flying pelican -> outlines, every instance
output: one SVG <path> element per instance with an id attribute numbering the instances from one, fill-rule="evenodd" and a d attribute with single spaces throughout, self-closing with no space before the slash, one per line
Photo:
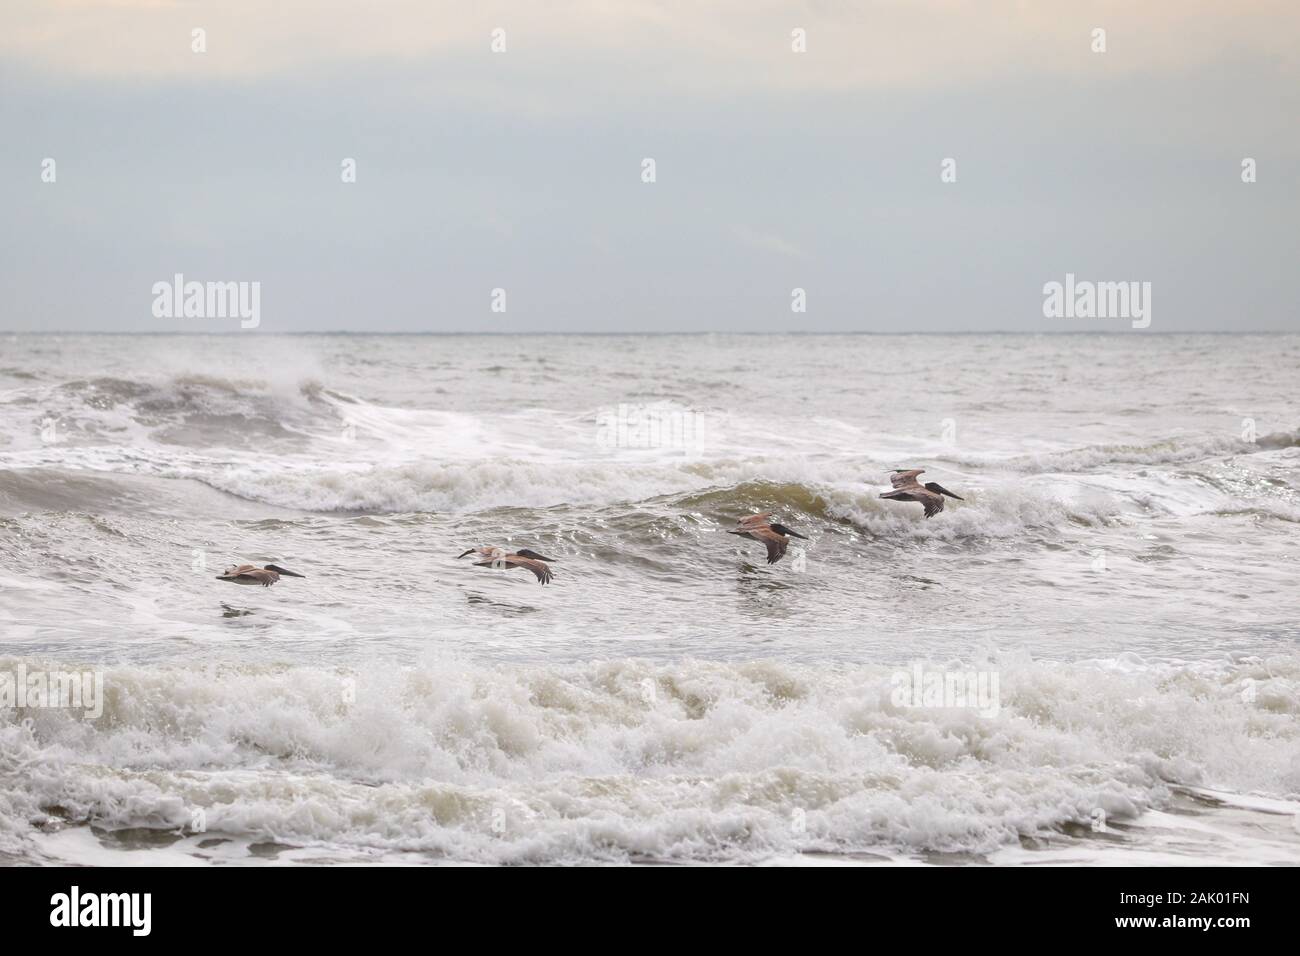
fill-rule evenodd
<path id="1" fill-rule="evenodd" d="M 258 568 L 253 565 L 246 564 L 227 568 L 223 574 L 217 576 L 217 580 L 224 580 L 243 585 L 260 585 L 264 587 L 268 587 L 274 584 L 283 576 L 305 578 L 305 575 L 293 572 L 273 564 L 269 564 L 262 568 Z"/>
<path id="2" fill-rule="evenodd" d="M 919 502 L 923 504 L 925 518 L 930 518 L 944 510 L 943 495 L 958 500 L 965 500 L 933 481 L 921 486 L 916 477 L 924 473 L 923 469 L 912 470 L 894 470 L 891 477 L 893 491 L 881 494 L 881 498 L 894 500 Z"/>
<path id="3" fill-rule="evenodd" d="M 765 545 L 767 552 L 767 564 L 774 564 L 786 554 L 790 536 L 808 540 L 806 537 L 778 523 L 774 523 L 769 520 L 772 512 L 752 515 L 739 519 L 737 530 L 732 530 L 728 533 L 759 541 Z"/>
<path id="4" fill-rule="evenodd" d="M 532 572 L 543 586 L 553 579 L 553 573 L 546 562 L 554 562 L 555 559 L 548 558 L 528 549 L 520 549 L 515 552 L 508 552 L 504 549 L 495 547 L 470 548 L 459 555 L 457 560 L 473 553 L 482 556 L 486 559 L 474 562 L 474 566 L 483 566 L 508 569 L 517 568 L 524 568 Z"/>

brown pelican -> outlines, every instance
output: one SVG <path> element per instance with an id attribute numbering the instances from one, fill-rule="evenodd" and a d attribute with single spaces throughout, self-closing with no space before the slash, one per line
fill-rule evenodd
<path id="1" fill-rule="evenodd" d="M 224 580 L 243 585 L 260 585 L 264 587 L 268 587 L 277 582 L 282 576 L 305 578 L 305 575 L 293 572 L 273 564 L 268 564 L 263 569 L 247 564 L 227 568 L 223 574 L 217 576 L 217 580 Z"/>
<path id="2" fill-rule="evenodd" d="M 759 541 L 765 545 L 767 552 L 767 564 L 774 564 L 786 554 L 790 536 L 808 540 L 806 537 L 780 524 L 769 521 L 772 512 L 752 515 L 738 520 L 738 530 L 732 530 L 728 533 Z"/>
<path id="3" fill-rule="evenodd" d="M 917 476 L 924 473 L 923 469 L 912 470 L 893 470 L 891 481 L 894 490 L 880 495 L 884 499 L 919 502 L 923 504 L 925 518 L 929 518 L 941 512 L 944 507 L 943 495 L 958 500 L 965 500 L 932 481 L 922 485 L 917 481 Z"/>
<path id="4" fill-rule="evenodd" d="M 546 562 L 554 562 L 555 559 L 548 558 L 528 549 L 520 549 L 515 552 L 508 552 L 504 549 L 495 547 L 470 548 L 458 556 L 458 560 L 473 553 L 482 556 L 486 559 L 474 562 L 474 566 L 483 566 L 506 569 L 521 568 L 531 571 L 542 585 L 549 583 L 554 575 Z"/>

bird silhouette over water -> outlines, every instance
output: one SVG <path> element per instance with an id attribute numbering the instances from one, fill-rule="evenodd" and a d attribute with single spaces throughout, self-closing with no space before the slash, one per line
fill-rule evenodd
<path id="1" fill-rule="evenodd" d="M 509 552 L 502 548 L 486 546 L 466 550 L 456 558 L 459 559 L 474 553 L 485 559 L 474 562 L 474 566 L 490 567 L 504 569 L 523 568 L 532 572 L 537 578 L 540 584 L 545 585 L 552 580 L 554 573 L 547 564 L 554 563 L 554 559 L 548 558 L 528 549 L 520 549 L 515 552 Z"/>
<path id="2" fill-rule="evenodd" d="M 766 547 L 768 564 L 774 564 L 786 554 L 790 537 L 809 540 L 804 536 L 781 524 L 770 522 L 772 512 L 753 515 L 739 519 L 737 529 L 728 531 L 728 533 L 761 542 Z"/>
<path id="3" fill-rule="evenodd" d="M 217 576 L 217 579 L 243 585 L 259 585 L 265 587 L 269 587 L 279 581 L 281 576 L 303 578 L 307 576 L 283 568 L 273 564 L 268 564 L 262 569 L 250 564 L 228 567 L 223 574 Z"/>
<path id="4" fill-rule="evenodd" d="M 925 519 L 931 518 L 944 510 L 944 495 L 960 501 L 965 501 L 961 497 L 944 488 L 936 482 L 931 482 L 921 485 L 916 477 L 924 473 L 923 468 L 909 470 L 894 470 L 891 477 L 892 491 L 880 494 L 880 498 L 901 501 L 919 502 L 923 505 Z"/>

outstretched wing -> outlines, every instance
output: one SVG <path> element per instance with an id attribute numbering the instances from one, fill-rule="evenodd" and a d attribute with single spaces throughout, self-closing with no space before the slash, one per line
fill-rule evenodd
<path id="1" fill-rule="evenodd" d="M 881 494 L 880 498 L 898 501 L 917 502 L 923 505 L 925 518 L 930 518 L 944 510 L 944 497 L 914 484 L 913 486 Z"/>
<path id="2" fill-rule="evenodd" d="M 548 583 L 553 579 L 553 574 L 548 565 L 541 561 L 522 557 L 516 554 L 512 554 L 490 560 L 475 562 L 475 566 L 480 566 L 511 569 L 516 568 L 523 568 L 532 572 L 543 585 Z"/>
<path id="3" fill-rule="evenodd" d="M 767 551 L 767 564 L 773 564 L 780 560 L 786 553 L 788 546 L 788 539 L 768 528 L 763 528 L 755 531 L 752 536 L 764 544 Z"/>
<path id="4" fill-rule="evenodd" d="M 738 520 L 737 524 L 738 528 L 745 530 L 752 530 L 757 527 L 767 526 L 770 522 L 772 512 L 767 512 L 744 517 Z"/>
<path id="5" fill-rule="evenodd" d="M 279 577 L 277 573 L 263 569 L 256 568 L 250 565 L 246 565 L 231 569 L 217 579 L 232 581 L 238 583 L 253 583 L 268 587 L 276 582 Z"/>
<path id="6" fill-rule="evenodd" d="M 553 579 L 553 573 L 547 564 L 539 560 L 513 555 L 506 559 L 507 567 L 516 568 L 523 568 L 532 572 L 541 584 L 545 585 Z"/>
<path id="7" fill-rule="evenodd" d="M 896 490 L 880 494 L 879 498 L 900 501 L 919 501 L 910 490 Z"/>
<path id="8" fill-rule="evenodd" d="M 915 469 L 913 470 L 900 471 L 892 474 L 890 479 L 892 487 L 896 489 L 907 488 L 918 485 L 917 476 L 924 474 L 924 469 Z"/>
<path id="9" fill-rule="evenodd" d="M 925 490 L 915 494 L 914 500 L 918 501 L 923 504 L 925 517 L 930 518 L 939 513 L 944 509 L 944 500 L 942 495 Z"/>

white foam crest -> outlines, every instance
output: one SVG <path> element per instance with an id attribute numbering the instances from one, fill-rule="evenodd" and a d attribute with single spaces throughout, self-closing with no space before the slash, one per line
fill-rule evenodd
<path id="1" fill-rule="evenodd" d="M 1146 444 L 1105 444 L 1045 452 L 1029 455 L 1018 454 L 1007 456 L 1005 462 L 1024 471 L 1050 473 L 1078 473 L 1120 465 L 1153 466 L 1196 462 L 1211 458 L 1259 452 L 1266 447 L 1263 443 L 1251 443 L 1232 436 L 1187 436 Z"/>
<path id="2" fill-rule="evenodd" d="M 1098 527 L 1114 519 L 1123 509 L 1122 496 L 1090 492 L 1086 487 L 1019 481 L 1009 482 L 981 476 L 978 486 L 967 487 L 944 480 L 944 484 L 962 496 L 963 502 L 946 501 L 941 520 L 925 520 L 920 504 L 881 499 L 877 489 L 840 488 L 827 493 L 829 515 L 846 519 L 877 536 L 891 538 L 911 538 L 950 541 L 983 538 L 1015 538 L 1034 528 L 1055 528 L 1072 521 Z"/>
<path id="3" fill-rule="evenodd" d="M 211 832 L 300 844 L 417 850 L 484 862 L 643 858 L 754 860 L 805 850 L 986 852 L 1091 819 L 1097 808 L 1120 820 L 1167 801 L 1171 784 L 1203 785 L 1283 797 L 1300 792 L 1300 660 L 1294 656 L 1197 665 L 1126 660 L 1057 664 L 1009 655 L 977 665 L 1000 675 L 1001 712 L 988 718 L 971 710 L 899 707 L 891 698 L 892 668 L 622 660 L 574 666 L 484 666 L 432 660 L 405 672 L 388 670 L 113 668 L 105 676 L 109 699 L 103 718 L 88 723 L 60 710 L 28 711 L 30 730 L 10 710 L 0 720 L 0 839 L 21 843 L 49 807 L 104 827 L 184 827 L 199 807 Z M 355 702 L 347 702 L 345 679 L 355 680 Z"/>

